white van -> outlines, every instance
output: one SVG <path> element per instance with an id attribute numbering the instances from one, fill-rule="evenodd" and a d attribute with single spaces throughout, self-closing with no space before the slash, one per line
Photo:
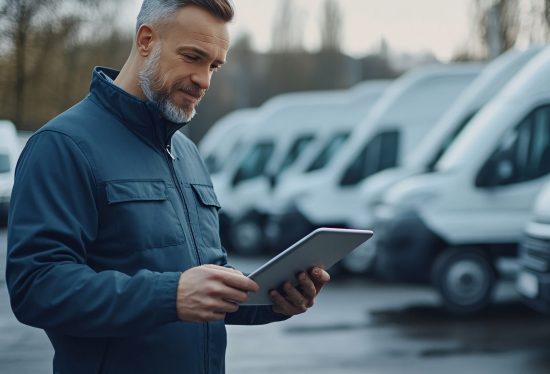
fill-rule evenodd
<path id="1" fill-rule="evenodd" d="M 21 149 L 19 143 L 15 126 L 11 121 L 5 120 L 0 120 L 0 221 L 1 225 L 5 225 L 7 221 L 7 217 L 12 188 L 13 188 L 15 167 Z"/>
<path id="2" fill-rule="evenodd" d="M 374 216 L 373 212 L 381 197 L 391 186 L 401 180 L 413 175 L 431 171 L 436 162 L 473 116 L 508 83 L 513 76 L 532 58 L 541 51 L 542 47 L 532 47 L 524 51 L 510 50 L 497 58 L 485 67 L 481 73 L 468 87 L 438 122 L 409 158 L 405 160 L 402 167 L 388 169 L 374 175 L 361 182 L 357 189 L 356 204 L 347 206 L 348 218 L 345 222 L 348 227 L 365 228 L 372 228 Z M 375 240 L 371 240 L 344 258 L 341 264 L 344 270 L 353 273 L 363 273 L 369 271 L 374 254 Z"/>
<path id="3" fill-rule="evenodd" d="M 536 195 L 546 181 L 550 180 L 550 59 L 550 48 L 546 48 L 531 60 L 472 120 L 436 164 L 433 172 L 412 177 L 395 184 L 382 198 L 382 202 L 376 210 L 374 228 L 378 237 L 375 263 L 377 272 L 387 278 L 410 281 L 433 281 L 448 309 L 457 313 L 475 312 L 489 304 L 497 276 L 499 259 L 516 256 L 518 242 Z"/>
<path id="4" fill-rule="evenodd" d="M 262 219 L 258 216 L 256 207 L 258 203 L 268 200 L 274 180 L 287 169 L 291 167 L 306 151 L 308 147 L 314 147 L 328 137 L 328 134 L 345 133 L 368 111 L 385 86 L 379 82 L 373 82 L 369 90 L 366 85 L 354 92 L 353 101 L 348 90 L 314 91 L 281 95 L 270 100 L 260 108 L 252 131 L 249 131 L 244 140 L 247 144 L 238 162 L 226 172 L 213 176 L 213 182 L 222 207 L 221 213 L 223 222 L 230 223 L 229 242 L 223 243 L 229 248 L 242 253 L 252 253 L 261 250 L 262 237 L 257 235 L 263 233 Z M 235 227 L 234 222 L 239 222 Z"/>
<path id="5" fill-rule="evenodd" d="M 238 152 L 242 145 L 242 139 L 244 134 L 254 121 L 257 109 L 253 108 L 245 108 L 235 110 L 227 114 L 214 123 L 198 144 L 199 150 L 205 161 L 210 173 L 213 174 L 218 173 Z"/>
<path id="6" fill-rule="evenodd" d="M 345 145 L 354 128 L 358 125 L 363 118 L 372 108 L 392 82 L 391 80 L 369 80 L 357 84 L 348 90 L 347 95 L 348 96 L 346 105 L 340 112 L 333 115 L 334 121 L 331 125 L 325 121 L 326 126 L 319 126 L 317 136 L 319 140 L 311 145 L 297 161 L 285 170 L 282 174 L 278 175 L 278 179 L 290 180 L 295 178 L 299 178 L 301 174 L 314 170 L 318 170 L 325 166 L 331 158 L 335 156 Z M 265 204 L 269 205 L 269 200 L 260 201 L 260 210 Z M 271 194 L 276 195 L 276 183 L 273 187 Z"/>
<path id="7" fill-rule="evenodd" d="M 525 227 L 524 236 L 521 241 L 519 250 L 520 270 L 517 276 L 516 283 L 516 287 L 518 291 L 522 296 L 525 303 L 535 309 L 546 313 L 550 312 L 550 196 L 550 183 L 547 183 L 538 196 L 535 202 L 530 219 Z M 550 156 L 546 155 L 546 165 L 550 168 Z"/>
<path id="8" fill-rule="evenodd" d="M 271 203 L 268 222 L 266 226 L 266 236 L 273 249 L 283 249 L 317 227 L 325 226 L 338 227 L 346 227 L 349 213 L 357 205 L 357 188 L 364 179 L 384 169 L 400 165 L 458 96 L 480 72 L 482 66 L 469 64 L 457 65 L 434 65 L 416 69 L 399 78 L 391 85 L 369 113 L 354 130 L 345 146 L 325 167 L 319 169 L 308 168 L 306 173 L 297 178 L 289 178 L 282 180 Z"/>

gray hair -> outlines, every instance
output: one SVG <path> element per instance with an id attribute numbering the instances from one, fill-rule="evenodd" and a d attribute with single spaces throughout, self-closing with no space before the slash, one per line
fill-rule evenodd
<path id="1" fill-rule="evenodd" d="M 228 22 L 232 21 L 234 14 L 234 8 L 232 0 L 144 0 L 141 9 L 137 18 L 136 33 L 143 24 L 156 24 L 165 21 L 174 15 L 178 9 L 188 5 L 195 5 L 207 11 L 216 17 Z"/>

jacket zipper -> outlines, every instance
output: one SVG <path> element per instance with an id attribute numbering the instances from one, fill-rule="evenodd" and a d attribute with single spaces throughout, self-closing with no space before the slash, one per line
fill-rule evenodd
<path id="1" fill-rule="evenodd" d="M 167 144 L 165 149 L 167 156 L 167 161 L 170 171 L 171 175 L 181 200 L 186 210 L 185 215 L 186 213 L 187 223 L 188 227 L 193 240 L 194 247 L 198 265 L 202 265 L 202 261 L 198 247 L 196 237 L 192 227 L 191 220 L 189 216 L 189 208 L 186 201 L 185 196 L 176 173 L 174 167 L 173 162 L 176 158 L 171 151 L 171 145 Z"/>
<path id="2" fill-rule="evenodd" d="M 173 163 L 176 159 L 171 150 L 171 145 L 172 144 L 168 143 L 165 148 L 167 155 L 167 160 L 172 178 L 174 181 L 177 190 L 184 205 L 186 210 L 187 224 L 189 225 L 189 229 L 193 239 L 198 265 L 202 265 L 202 262 L 198 248 L 197 240 L 192 228 L 191 220 L 189 216 L 189 209 L 179 182 Z M 209 326 L 207 321 L 203 325 L 203 331 L 205 336 L 204 347 L 204 355 L 205 373 L 209 373 L 208 349 L 209 351 Z"/>

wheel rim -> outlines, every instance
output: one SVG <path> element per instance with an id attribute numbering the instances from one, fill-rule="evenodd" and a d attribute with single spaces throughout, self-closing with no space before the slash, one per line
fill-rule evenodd
<path id="1" fill-rule="evenodd" d="M 475 261 L 465 259 L 455 263 L 450 267 L 446 277 L 447 289 L 451 300 L 457 304 L 462 305 L 469 305 L 478 302 L 484 298 L 489 288 L 489 279 L 488 270 L 482 265 Z"/>

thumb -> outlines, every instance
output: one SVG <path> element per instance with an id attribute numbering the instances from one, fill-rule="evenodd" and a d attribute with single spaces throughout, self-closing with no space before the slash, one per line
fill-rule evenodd
<path id="1" fill-rule="evenodd" d="M 324 285 L 330 281 L 330 275 L 323 269 L 319 267 L 315 267 L 311 269 L 310 273 L 311 277 L 316 289 L 317 293 L 321 290 Z"/>

